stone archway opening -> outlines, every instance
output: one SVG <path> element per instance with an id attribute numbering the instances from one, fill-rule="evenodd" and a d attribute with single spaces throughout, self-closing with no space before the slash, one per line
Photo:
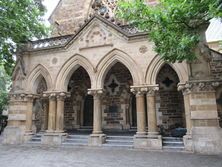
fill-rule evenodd
<path id="1" fill-rule="evenodd" d="M 103 129 L 108 130 L 113 130 L 113 131 L 117 130 L 119 131 L 128 130 L 136 126 L 136 112 L 135 95 L 134 95 L 130 92 L 130 88 L 133 84 L 133 80 L 130 72 L 127 68 L 126 66 L 119 62 L 117 62 L 110 68 L 105 77 L 104 84 L 105 94 L 103 95 L 102 102 L 102 123 Z"/>
<path id="2" fill-rule="evenodd" d="M 84 128 L 91 129 L 93 125 L 93 97 L 90 95 L 88 95 L 88 91 L 91 87 L 91 83 L 90 78 L 86 70 L 81 66 L 75 70 L 70 79 L 68 85 L 68 92 L 70 92 L 71 96 L 66 98 L 65 100 L 64 115 L 64 130 L 69 131 L 77 130 L 81 128 Z"/>
<path id="3" fill-rule="evenodd" d="M 175 129 L 180 128 L 182 128 L 181 129 L 186 127 L 185 120 L 185 114 L 183 98 L 182 92 L 177 91 L 177 84 L 179 83 L 179 79 L 178 76 L 171 66 L 167 64 L 165 64 L 160 70 L 158 74 L 156 79 L 156 83 L 159 84 L 159 90 L 156 95 L 157 124 L 159 128 L 161 135 L 166 136 L 173 136 L 175 132 Z"/>
<path id="4" fill-rule="evenodd" d="M 33 122 L 34 128 L 37 133 L 41 131 L 43 132 L 48 129 L 47 128 L 48 124 L 47 125 L 48 119 L 48 99 L 43 98 L 43 92 L 47 91 L 47 85 L 46 81 L 44 77 L 41 77 L 41 78 L 38 83 L 36 90 L 36 94 L 38 95 L 38 98 L 35 98 L 33 102 L 33 118 L 34 118 Z"/>

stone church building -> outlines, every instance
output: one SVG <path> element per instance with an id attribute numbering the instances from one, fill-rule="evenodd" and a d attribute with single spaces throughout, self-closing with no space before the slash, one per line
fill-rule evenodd
<path id="1" fill-rule="evenodd" d="M 133 139 L 133 147 L 145 149 L 163 149 L 163 137 L 171 136 L 173 130 L 177 128 L 186 129 L 187 131 L 183 138 L 185 150 L 203 153 L 222 153 L 222 54 L 211 49 L 210 57 L 205 56 L 205 51 L 200 51 L 203 55 L 192 63 L 182 62 L 171 64 L 165 62 L 153 50 L 154 44 L 149 40 L 149 35 L 115 18 L 114 12 L 116 8 L 117 0 L 60 0 L 50 19 L 53 29 L 51 38 L 28 42 L 17 54 L 17 61 L 13 76 L 13 85 L 10 94 L 8 125 L 4 132 L 4 144 L 19 144 L 28 142 L 35 134 L 41 132 L 41 143 L 51 145 L 61 145 L 71 133 L 75 134 L 82 129 L 93 129 L 88 136 L 88 146 L 101 146 L 108 141 L 106 132 L 131 133 L 135 131 Z M 149 0 L 146 5 L 154 5 L 156 0 Z"/>

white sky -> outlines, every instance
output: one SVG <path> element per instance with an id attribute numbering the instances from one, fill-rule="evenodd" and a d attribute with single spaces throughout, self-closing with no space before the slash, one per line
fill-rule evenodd
<path id="1" fill-rule="evenodd" d="M 47 12 L 44 18 L 46 21 L 48 19 L 54 9 L 57 5 L 59 1 L 60 0 L 44 0 L 43 3 L 46 7 L 47 8 Z"/>
<path id="2" fill-rule="evenodd" d="M 215 41 L 222 40 L 222 23 L 220 21 L 216 20 L 214 20 L 209 27 L 206 34 L 207 41 Z M 47 8 L 47 12 L 44 18 L 46 20 L 46 24 L 50 24 L 47 21 L 52 12 L 55 8 L 57 5 L 59 1 L 60 0 L 44 0 L 43 3 L 46 7 Z"/>

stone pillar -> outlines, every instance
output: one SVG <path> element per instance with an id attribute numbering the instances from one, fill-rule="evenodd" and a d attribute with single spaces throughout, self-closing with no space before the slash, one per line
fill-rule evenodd
<path id="1" fill-rule="evenodd" d="M 148 90 L 146 95 L 147 97 L 147 111 L 148 129 L 148 134 L 147 145 L 147 149 L 157 150 L 161 150 L 162 148 L 162 136 L 160 135 L 159 134 L 157 127 L 156 107 L 156 99 L 155 92 L 160 89 L 159 88 L 158 85 L 150 85 L 152 86 L 148 86 Z"/>
<path id="2" fill-rule="evenodd" d="M 48 101 L 48 97 L 47 99 L 43 99 L 43 105 L 42 103 L 43 107 L 43 113 L 44 111 L 43 115 L 44 115 L 42 122 L 43 121 L 41 128 L 41 132 L 45 132 L 47 130 L 48 126 L 48 112 L 49 108 L 48 104 L 49 106 Z"/>
<path id="3" fill-rule="evenodd" d="M 191 113 L 189 103 L 189 93 L 185 91 L 183 91 L 184 101 L 185 116 L 186 122 L 187 135 L 191 135 L 192 122 L 191 119 Z"/>
<path id="4" fill-rule="evenodd" d="M 155 95 L 155 91 L 156 90 L 152 89 L 147 92 L 147 110 L 148 114 L 147 112 L 148 126 L 148 134 L 149 136 L 158 135 L 157 125 L 156 110 Z"/>
<path id="5" fill-rule="evenodd" d="M 50 133 L 54 132 L 56 127 L 55 128 L 56 124 L 55 125 L 56 121 L 56 94 L 51 94 L 49 97 L 49 108 L 48 123 L 48 128 L 47 132 Z"/>
<path id="6" fill-rule="evenodd" d="M 184 140 L 187 140 L 186 137 L 189 136 L 190 140 L 190 146 L 185 142 L 184 142 L 186 150 L 189 146 L 191 150 L 198 153 L 211 154 L 222 154 L 222 146 L 221 142 L 222 134 L 222 130 L 219 126 L 217 108 L 216 104 L 215 89 L 214 89 L 218 84 L 215 82 L 208 80 L 204 81 L 190 81 L 184 86 L 187 92 L 189 92 L 185 97 L 185 102 L 188 107 L 185 106 L 186 114 L 188 122 L 187 126 L 188 130 L 191 129 L 189 135 L 184 136 Z M 192 122 L 189 122 L 189 116 Z"/>
<path id="7" fill-rule="evenodd" d="M 63 133 L 64 131 L 64 105 L 65 95 L 66 94 L 62 93 L 58 95 L 57 98 L 57 105 L 56 120 L 56 132 L 59 133 Z"/>
<path id="8" fill-rule="evenodd" d="M 95 90 L 89 89 L 88 94 L 89 94 L 93 95 L 94 103 L 93 120 L 93 131 L 91 135 L 90 136 L 89 141 L 89 145 L 92 146 L 101 146 L 104 142 L 105 144 L 105 136 L 102 132 L 102 113 L 101 98 L 103 91 L 102 89 L 97 89 Z"/>
<path id="9" fill-rule="evenodd" d="M 137 117 L 137 131 L 136 135 L 138 136 L 142 136 L 146 135 L 146 123 L 145 112 L 145 108 L 144 93 L 140 91 L 139 90 L 136 94 L 136 101 Z"/>
<path id="10" fill-rule="evenodd" d="M 32 131 L 32 127 L 33 119 L 32 121 L 33 117 L 33 99 L 34 99 L 33 95 L 27 95 L 27 104 L 26 119 L 26 133 L 28 134 L 30 133 L 31 135 Z"/>
<path id="11" fill-rule="evenodd" d="M 50 145 L 54 146 L 57 145 L 61 145 L 67 136 L 67 134 L 65 133 L 63 133 L 64 119 L 64 99 L 67 93 L 54 92 L 52 93 L 46 94 L 43 96 L 47 97 L 48 95 L 49 99 L 49 106 L 48 125 L 48 129 L 41 139 L 41 143 L 45 145 Z"/>

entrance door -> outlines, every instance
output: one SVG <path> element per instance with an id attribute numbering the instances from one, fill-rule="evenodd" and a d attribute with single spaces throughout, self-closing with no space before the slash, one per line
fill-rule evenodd
<path id="1" fill-rule="evenodd" d="M 83 117 L 83 126 L 93 126 L 93 96 L 91 95 L 87 95 L 85 98 L 84 104 Z"/>

